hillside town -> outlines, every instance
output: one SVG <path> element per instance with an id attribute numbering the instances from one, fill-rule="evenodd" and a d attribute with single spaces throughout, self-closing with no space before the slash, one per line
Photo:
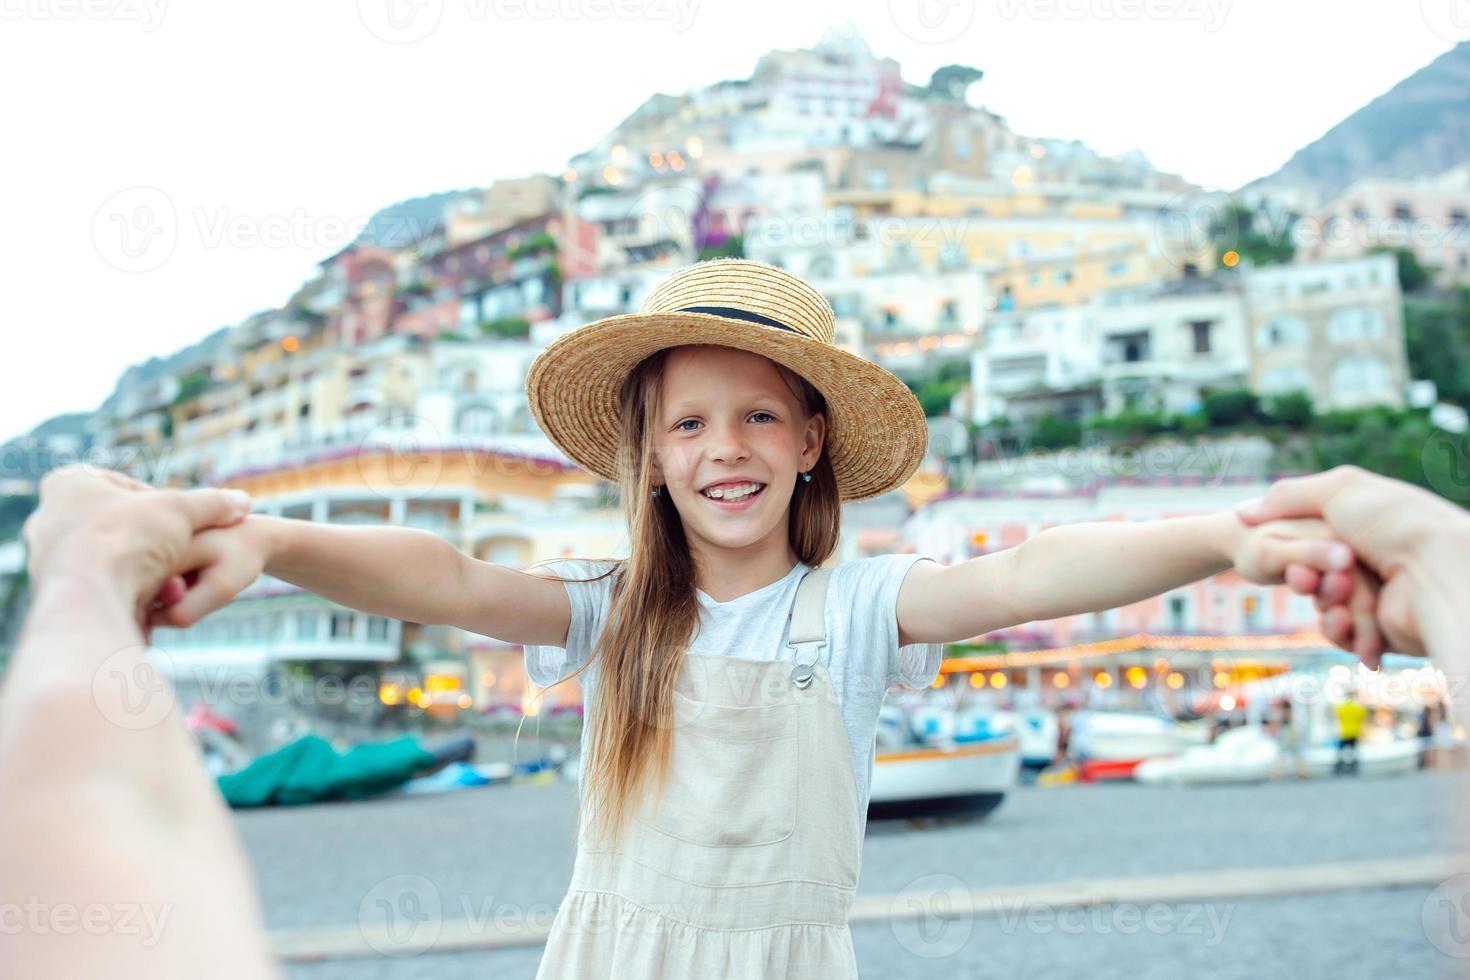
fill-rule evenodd
<path id="1" fill-rule="evenodd" d="M 669 271 L 700 259 L 735 255 L 788 269 L 819 287 L 835 312 L 838 344 L 891 370 L 918 392 L 930 417 L 930 456 L 901 492 L 847 506 L 840 558 L 915 550 L 947 563 L 1017 544 L 1048 525 L 1083 520 L 1140 519 L 1228 508 L 1293 466 L 1261 437 L 1211 431 L 1230 399 L 1316 414 L 1429 408 L 1444 431 L 1464 431 L 1464 413 L 1414 375 L 1407 355 L 1399 246 L 1448 283 L 1470 283 L 1470 164 L 1420 184 L 1366 178 L 1335 197 L 1270 185 L 1226 196 L 1154 169 L 1140 153 L 1107 158 L 1074 141 L 1023 136 L 973 98 L 984 86 L 980 70 L 950 65 L 917 86 L 851 29 L 831 29 L 810 49 L 767 52 L 748 77 L 649 99 L 557 173 L 531 175 L 388 207 L 279 308 L 265 309 L 189 348 L 129 369 L 100 409 L 68 429 L 21 440 L 31 457 L 101 461 L 157 486 L 234 486 L 251 492 L 261 513 L 339 523 L 390 523 L 428 530 L 481 560 L 520 568 L 548 558 L 621 555 L 627 543 L 613 488 L 570 463 L 537 430 L 522 391 L 528 364 L 551 340 L 596 318 L 634 310 Z M 1033 700 L 1128 704 L 1160 685 L 1217 691 L 1291 662 L 1330 657 L 1309 598 L 1257 587 L 1230 572 L 1148 602 L 973 639 L 973 649 L 956 649 L 937 682 L 1025 692 Z M 460 630 L 364 615 L 265 576 L 230 606 L 193 627 L 155 637 L 182 684 L 191 665 L 374 677 L 382 706 L 521 714 L 578 702 L 574 684 L 537 699 L 516 647 Z M 1239 222 L 1290 212 L 1298 218 L 1285 261 L 1256 263 Z M 1083 425 L 1154 418 L 1163 439 L 1147 447 L 1080 438 Z M 23 569 L 18 541 L 0 546 L 0 593 L 15 599 Z M 35 473 L 6 473 L 6 494 L 33 493 Z"/>

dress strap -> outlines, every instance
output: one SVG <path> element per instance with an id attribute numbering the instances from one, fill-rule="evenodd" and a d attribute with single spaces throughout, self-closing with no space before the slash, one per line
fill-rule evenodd
<path id="1" fill-rule="evenodd" d="M 806 688 L 813 677 L 812 667 L 819 657 L 821 648 L 826 645 L 825 598 L 832 568 L 815 569 L 805 574 L 798 585 L 788 631 L 788 645 L 797 655 L 797 663 L 792 672 L 792 679 L 798 688 Z M 804 662 L 798 647 L 809 643 L 812 648 L 809 662 Z"/>

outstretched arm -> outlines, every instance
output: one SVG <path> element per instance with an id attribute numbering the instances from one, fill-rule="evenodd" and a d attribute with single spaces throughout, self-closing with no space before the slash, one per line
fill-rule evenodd
<path id="1" fill-rule="evenodd" d="M 267 944 L 255 891 L 238 836 L 177 712 L 171 689 L 148 661 L 141 624 L 148 600 L 180 568 L 179 559 L 194 529 L 233 523 L 243 514 L 222 490 L 138 492 L 87 466 L 52 471 L 41 482 L 40 506 L 24 528 L 34 598 L 0 691 L 0 901 L 11 912 L 0 934 L 0 958 L 8 975 L 30 977 L 277 977 Z"/>
<path id="2" fill-rule="evenodd" d="M 949 566 L 920 562 L 905 580 L 898 604 L 901 642 L 957 642 L 1018 624 L 1119 607 L 1235 567 L 1255 582 L 1281 582 L 1288 564 L 1304 564 L 1324 571 L 1347 568 L 1353 561 L 1352 551 L 1334 540 L 1322 521 L 1280 521 L 1252 531 L 1231 511 L 1145 522 L 1092 522 L 1048 528 L 1016 547 Z"/>

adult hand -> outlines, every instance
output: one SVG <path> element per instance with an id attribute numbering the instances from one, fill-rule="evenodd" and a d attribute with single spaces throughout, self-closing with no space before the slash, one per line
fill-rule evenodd
<path id="1" fill-rule="evenodd" d="M 1319 518 L 1292 518 L 1264 521 L 1244 535 L 1235 554 L 1235 568 L 1245 579 L 1260 584 L 1300 583 L 1305 572 L 1317 577 L 1310 583 L 1314 590 L 1319 580 L 1333 583 L 1330 594 L 1318 597 L 1318 609 L 1323 613 L 1324 631 L 1330 641 L 1358 655 L 1366 663 L 1378 663 L 1385 645 L 1372 615 L 1382 583 L 1375 576 L 1356 567 L 1352 548 L 1341 540 L 1329 523 Z"/>
<path id="2" fill-rule="evenodd" d="M 1467 603 L 1467 549 L 1470 545 L 1470 515 L 1427 490 L 1346 465 L 1319 474 L 1278 481 L 1263 498 L 1241 504 L 1237 509 L 1245 523 L 1256 524 L 1282 517 L 1322 517 L 1342 540 L 1352 546 L 1361 565 L 1383 582 L 1373 614 L 1391 649 L 1406 654 L 1448 656 L 1452 651 L 1432 648 L 1454 643 L 1452 622 L 1456 611 Z M 1333 605 L 1345 588 L 1340 576 L 1327 575 L 1296 565 L 1287 572 L 1287 584 L 1301 594 L 1317 594 L 1319 608 Z M 1323 624 L 1339 634 L 1343 625 L 1339 614 L 1336 622 Z"/>
<path id="3" fill-rule="evenodd" d="M 182 597 L 179 574 L 191 540 L 197 530 L 237 523 L 249 513 L 250 497 L 241 491 L 217 489 L 154 489 L 118 472 L 81 463 L 50 470 L 39 483 L 39 507 L 24 523 L 21 534 L 27 551 L 27 567 L 34 588 L 40 589 L 49 579 L 75 576 L 97 583 L 111 594 L 133 605 L 140 629 L 148 631 L 150 607 L 157 598 L 167 604 Z"/>

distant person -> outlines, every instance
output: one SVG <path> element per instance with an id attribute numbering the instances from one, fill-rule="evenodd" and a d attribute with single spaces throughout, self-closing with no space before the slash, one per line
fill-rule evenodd
<path id="1" fill-rule="evenodd" d="M 1335 707 L 1335 714 L 1338 725 L 1338 734 L 1337 757 L 1334 763 L 1334 774 L 1355 774 L 1359 771 L 1358 758 L 1358 742 L 1364 720 L 1368 714 L 1368 709 L 1349 692 Z"/>

